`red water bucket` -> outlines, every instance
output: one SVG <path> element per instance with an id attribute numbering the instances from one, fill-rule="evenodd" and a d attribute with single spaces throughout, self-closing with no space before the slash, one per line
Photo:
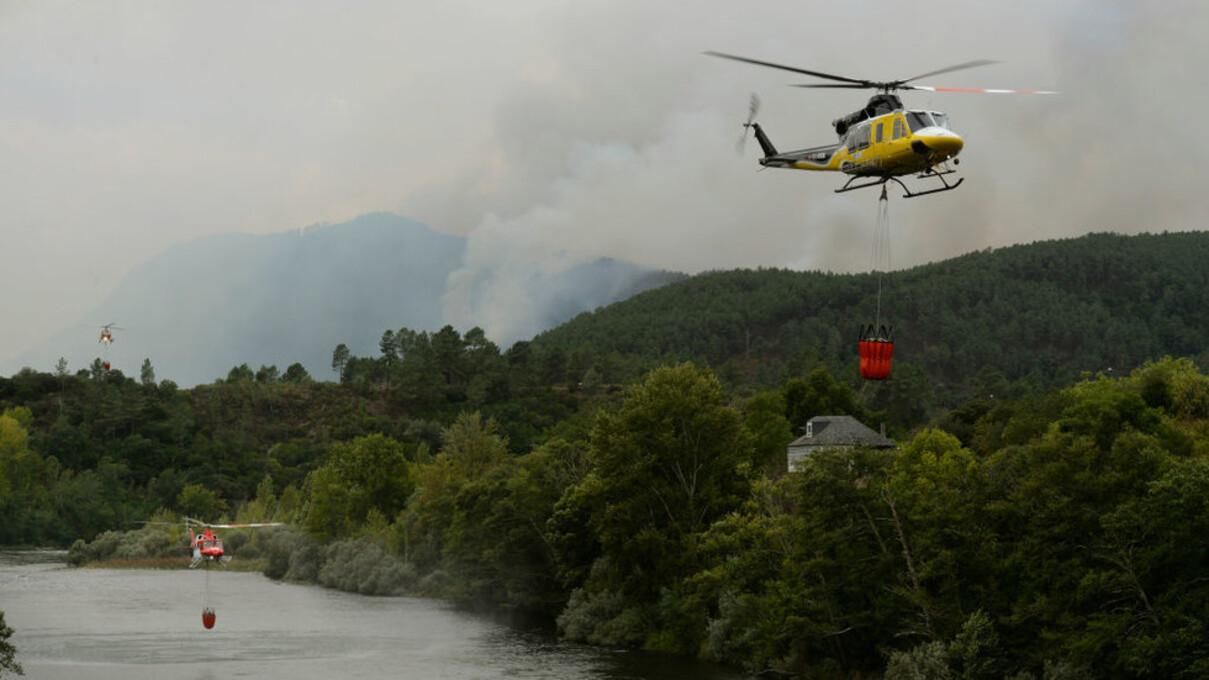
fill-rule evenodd
<path id="1" fill-rule="evenodd" d="M 202 619 L 203 624 L 206 629 L 211 629 L 214 627 L 216 620 L 216 614 L 213 609 L 207 608 L 203 610 Z"/>
<path id="2" fill-rule="evenodd" d="M 894 345 L 893 341 L 878 339 L 865 339 L 858 341 L 858 348 L 860 360 L 859 365 L 861 377 L 867 380 L 886 380 L 891 374 Z"/>

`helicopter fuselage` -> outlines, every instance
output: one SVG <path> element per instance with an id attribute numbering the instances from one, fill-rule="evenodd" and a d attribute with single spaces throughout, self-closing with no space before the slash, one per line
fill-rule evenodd
<path id="1" fill-rule="evenodd" d="M 766 154 L 760 161 L 762 166 L 819 171 L 836 171 L 855 176 L 868 177 L 891 177 L 932 171 L 936 166 L 956 157 L 965 143 L 961 136 L 949 129 L 947 116 L 939 112 L 896 109 L 857 121 L 851 121 L 857 114 L 836 121 L 837 132 L 842 130 L 840 141 L 835 144 L 785 152 L 776 152 L 761 129 L 757 135 Z"/>

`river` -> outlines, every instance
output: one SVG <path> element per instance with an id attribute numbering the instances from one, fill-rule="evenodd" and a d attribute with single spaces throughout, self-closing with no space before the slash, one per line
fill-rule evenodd
<path id="1" fill-rule="evenodd" d="M 15 632 L 10 641 L 17 649 L 17 659 L 31 680 L 170 678 L 174 680 L 214 680 L 230 678 L 279 678 L 293 680 L 349 678 L 473 679 L 522 678 L 625 680 L 736 680 L 742 676 L 720 668 L 670 656 L 559 643 L 543 632 L 520 630 L 434 600 L 404 597 L 369 597 L 310 586 L 274 582 L 257 573 L 195 570 L 72 569 L 62 564 L 62 553 L 8 553 L 0 553 L 0 609 Z M 213 630 L 205 630 L 200 619 L 204 600 L 217 612 L 217 622 Z"/>

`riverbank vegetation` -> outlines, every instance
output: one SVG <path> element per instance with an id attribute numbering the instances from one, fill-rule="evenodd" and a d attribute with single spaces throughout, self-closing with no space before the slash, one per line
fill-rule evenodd
<path id="1" fill-rule="evenodd" d="M 1204 309 L 1184 309 L 1179 293 L 1206 276 L 1203 266 L 1146 277 L 1130 263 L 1170 249 L 1197 252 L 1190 234 L 1127 240 L 1104 236 L 1035 249 L 983 254 L 938 267 L 945 295 L 1012 297 L 1031 286 L 959 286 L 965 276 L 1048 282 L 1054 300 L 1011 322 L 1024 339 L 969 355 L 958 324 L 909 353 L 889 383 L 861 385 L 814 326 L 781 327 L 807 296 L 829 310 L 846 288 L 864 296 L 859 277 L 819 277 L 788 304 L 775 291 L 795 290 L 791 272 L 709 274 L 581 318 L 554 333 L 501 351 L 478 330 L 386 331 L 375 358 L 333 352 L 334 383 L 318 382 L 300 369 L 235 367 L 224 379 L 188 390 L 95 367 L 77 374 L 24 372 L 0 381 L 0 543 L 70 545 L 73 564 L 188 556 L 180 519 L 287 522 L 287 529 L 223 533 L 233 564 L 263 564 L 265 575 L 374 595 L 417 593 L 542 616 L 567 638 L 595 644 L 636 646 L 806 677 L 969 678 L 1194 678 L 1209 675 L 1209 542 L 1209 381 L 1188 338 L 1205 336 Z M 842 414 L 887 427 L 900 444 L 895 450 L 835 450 L 814 454 L 788 474 L 785 447 L 811 416 Z M 1138 283 L 1097 292 L 1114 305 L 1137 293 L 1153 299 L 1171 319 L 1155 319 L 1153 305 L 1096 306 L 1108 327 L 1094 338 L 1064 334 L 1050 314 L 1110 264 Z M 679 324 L 654 341 L 660 309 Z M 1194 357 L 1147 361 L 1169 350 Z M 593 339 L 601 323 L 613 341 Z"/>
<path id="2" fill-rule="evenodd" d="M 17 675 L 24 675 L 23 667 L 16 660 L 16 648 L 8 641 L 13 633 L 13 629 L 6 624 L 4 618 L 4 612 L 0 609 L 0 677 L 7 673 Z"/>
<path id="3" fill-rule="evenodd" d="M 1122 378 L 1090 377 L 1065 389 L 1016 399 L 975 399 L 908 436 L 895 451 L 854 450 L 817 453 L 791 475 L 779 470 L 793 415 L 787 397 L 821 400 L 823 411 L 857 400 L 824 372 L 734 405 L 713 373 L 687 364 L 655 370 L 584 422 L 569 424 L 528 453 L 514 454 L 495 422 L 470 411 L 443 429 L 435 455 L 376 433 L 333 445 L 290 501 L 266 478 L 237 514 L 290 521 L 291 529 L 228 539 L 234 554 L 265 559 L 265 574 L 369 594 L 420 593 L 484 605 L 547 613 L 565 637 L 603 645 L 633 645 L 810 676 L 884 672 L 891 677 L 975 677 L 1201 677 L 1209 668 L 1205 628 L 1209 582 L 1203 575 L 1209 531 L 1209 380 L 1188 360 L 1163 360 Z M 74 550 L 113 555 L 153 552 L 171 544 L 165 527 L 150 525 L 136 532 L 107 533 Z"/>

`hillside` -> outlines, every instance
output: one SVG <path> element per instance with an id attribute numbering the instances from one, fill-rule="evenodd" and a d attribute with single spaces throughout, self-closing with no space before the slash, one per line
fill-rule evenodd
<path id="1" fill-rule="evenodd" d="M 135 374 L 144 358 L 150 358 L 159 376 L 186 385 L 210 382 L 238 364 L 286 366 L 299 361 L 316 377 L 330 375 L 331 350 L 341 342 L 357 353 L 373 353 L 385 329 L 436 330 L 446 323 L 444 304 L 450 273 L 462 266 L 465 244 L 463 237 L 437 232 L 421 223 L 383 212 L 363 216 L 349 222 L 264 235 L 227 234 L 181 243 L 131 271 L 96 311 L 19 358 L 12 368 L 31 366 L 48 371 L 62 355 L 74 372 L 102 353 L 96 341 L 97 326 L 116 320 L 122 328 L 109 352 L 114 367 Z M 539 314 L 533 320 L 533 334 L 575 315 L 667 281 L 664 274 L 623 262 L 601 259 L 533 280 Z"/>
<path id="2" fill-rule="evenodd" d="M 883 323 L 894 325 L 898 367 L 910 364 L 921 368 L 933 385 L 964 389 L 983 369 L 996 369 L 1009 379 L 1027 379 L 1044 386 L 1066 383 L 1084 371 L 1125 371 L 1147 359 L 1167 354 L 1205 357 L 1205 340 L 1209 327 L 1209 233 L 1168 233 L 1131 236 L 1103 234 L 989 250 L 889 274 L 884 278 Z M 709 272 L 578 317 L 535 338 L 538 347 L 624 358 L 629 365 L 649 366 L 664 360 L 691 359 L 714 366 L 732 381 L 774 384 L 818 359 L 847 374 L 855 374 L 855 343 L 861 324 L 873 322 L 878 282 L 874 276 L 776 270 Z"/>
<path id="3" fill-rule="evenodd" d="M 479 331 L 398 332 L 381 356 L 350 357 L 339 384 L 245 369 L 192 389 L 102 370 L 56 375 L 25 370 L 0 383 L 0 545 L 70 545 L 71 562 L 188 555 L 164 524 L 117 532 L 147 518 L 174 524 L 182 516 L 282 522 L 290 526 L 269 538 L 230 534 L 229 550 L 240 559 L 264 559 L 265 575 L 364 593 L 427 595 L 545 617 L 569 640 L 707 657 L 780 677 L 816 677 L 818 667 L 866 677 L 957 677 L 977 663 L 979 679 L 1040 677 L 1201 678 L 1209 671 L 1202 620 L 1209 598 L 1204 572 L 1209 490 L 1209 378 L 1187 358 L 1169 359 L 1045 389 L 932 390 L 949 372 L 986 389 L 996 367 L 1051 384 L 1086 361 L 1131 360 L 1148 352 L 1200 350 L 1203 234 L 1128 237 L 1098 236 L 975 254 L 891 276 L 899 307 L 936 326 L 934 344 L 967 341 L 971 352 L 900 363 L 895 381 L 857 391 L 822 368 L 803 369 L 812 347 L 772 341 L 837 319 L 869 298 L 870 278 L 772 271 L 707 274 L 585 316 L 538 339 L 502 350 Z M 838 412 L 887 423 L 899 449 L 818 451 L 786 475 L 786 446 L 811 416 Z M 731 389 L 708 366 L 665 365 L 629 381 L 626 374 L 681 352 L 694 352 L 721 367 Z M 600 347 L 551 340 L 584 327 L 601 335 Z M 790 377 L 761 392 L 752 381 L 796 365 Z M 715 330 L 743 323 L 739 340 Z M 801 323 L 794 317 L 808 302 L 814 316 Z"/>

